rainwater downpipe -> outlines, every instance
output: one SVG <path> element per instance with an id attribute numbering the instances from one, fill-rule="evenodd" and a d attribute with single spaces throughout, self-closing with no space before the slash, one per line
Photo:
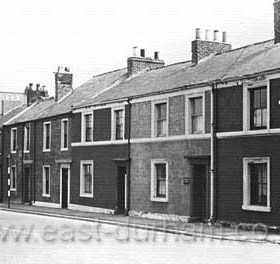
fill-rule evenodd
<path id="1" fill-rule="evenodd" d="M 127 146 L 127 155 L 128 161 L 126 178 L 125 185 L 125 215 L 128 215 L 130 206 L 130 184 L 131 166 L 131 159 L 130 155 L 131 151 L 131 113 L 131 101 L 130 103 L 131 98 L 129 98 L 127 99 L 128 107 L 128 133 L 127 137 L 128 141 Z"/>
<path id="2" fill-rule="evenodd" d="M 214 219 L 214 211 L 215 199 L 214 201 L 215 193 L 215 161 L 216 163 L 215 156 L 215 149 L 216 129 L 216 115 L 215 117 L 216 109 L 216 95 L 217 83 L 212 83 L 211 96 L 211 141 L 210 143 L 211 147 L 210 174 L 210 214 L 209 223 L 213 223 Z"/>

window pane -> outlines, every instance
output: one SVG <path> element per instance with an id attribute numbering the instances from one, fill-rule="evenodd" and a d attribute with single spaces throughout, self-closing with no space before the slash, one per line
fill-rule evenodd
<path id="1" fill-rule="evenodd" d="M 63 121 L 63 148 L 67 148 L 68 146 L 68 123 L 65 119 L 65 121 Z"/>
<path id="2" fill-rule="evenodd" d="M 85 164 L 83 165 L 84 171 L 84 188 L 83 192 L 86 194 L 91 194 L 92 192 L 92 165 L 90 164 Z"/>
<path id="3" fill-rule="evenodd" d="M 249 165 L 250 171 L 250 183 L 251 181 L 250 188 L 250 204 L 253 205 L 267 206 L 267 166 L 266 162 L 261 164 L 251 164 Z"/>
<path id="4" fill-rule="evenodd" d="M 116 111 L 115 112 L 115 138 L 118 140 L 123 139 L 123 131 L 124 133 L 123 129 L 124 125 L 123 124 L 123 110 L 118 110 Z"/>
<path id="5" fill-rule="evenodd" d="M 155 165 L 156 169 L 156 196 L 159 197 L 166 197 L 166 165 L 164 164 L 157 164 Z"/>
<path id="6" fill-rule="evenodd" d="M 250 92 L 251 97 L 250 95 L 251 104 L 250 108 L 251 116 L 251 128 L 253 129 L 257 129 L 266 128 L 267 126 L 267 90 L 265 86 L 264 88 L 252 89 Z"/>
<path id="7" fill-rule="evenodd" d="M 156 135 L 159 137 L 160 136 L 166 136 L 167 134 L 167 104 L 165 103 L 161 103 L 163 104 L 157 104 L 156 107 L 156 127 L 157 131 Z"/>
<path id="8" fill-rule="evenodd" d="M 191 107 L 191 119 L 192 133 L 202 133 L 203 131 L 203 120 L 202 101 L 202 97 L 197 97 L 199 98 L 194 98 L 190 99 Z"/>
<path id="9" fill-rule="evenodd" d="M 46 167 L 44 168 L 45 184 L 45 194 L 47 194 L 47 196 L 50 192 L 49 188 L 50 180 L 50 172 L 48 167 Z"/>
<path id="10" fill-rule="evenodd" d="M 92 131 L 92 114 L 89 114 L 85 115 L 85 139 L 87 142 L 92 141 L 93 132 Z"/>

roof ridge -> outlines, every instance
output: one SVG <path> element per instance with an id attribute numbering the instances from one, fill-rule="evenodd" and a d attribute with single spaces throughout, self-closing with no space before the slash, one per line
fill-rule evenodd
<path id="1" fill-rule="evenodd" d="M 121 68 L 114 70 L 99 74 L 95 75 L 92 76 L 92 78 L 98 77 L 109 74 L 115 72 L 126 69 L 126 67 L 122 68 Z"/>

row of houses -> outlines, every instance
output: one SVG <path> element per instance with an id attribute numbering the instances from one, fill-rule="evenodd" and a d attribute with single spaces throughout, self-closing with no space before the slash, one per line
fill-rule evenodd
<path id="1" fill-rule="evenodd" d="M 143 49 L 140 56 L 127 58 L 127 67 L 93 77 L 88 81 L 74 90 L 72 86 L 72 75 L 68 68 L 59 67 L 55 75 L 55 85 L 56 93 L 54 98 L 39 97 L 34 103 L 16 109 L 0 119 L 1 135 L 1 171 L 0 192 L 2 201 L 7 201 L 8 179 L 10 175 L 11 201 L 44 206 L 113 214 L 127 214 L 138 216 L 188 220 L 195 219 L 221 220 L 239 222 L 260 222 L 278 226 L 280 217 L 280 60 L 280 0 L 274 2 L 275 20 L 275 39 L 235 49 L 227 43 L 225 33 L 222 42 L 216 41 L 216 33 L 213 41 L 201 39 L 200 30 L 196 30 L 196 38 L 192 43 L 192 60 L 166 66 L 155 51 L 155 58 L 147 58 Z"/>

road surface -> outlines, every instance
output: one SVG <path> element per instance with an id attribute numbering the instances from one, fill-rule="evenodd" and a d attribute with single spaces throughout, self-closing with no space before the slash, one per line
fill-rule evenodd
<path id="1" fill-rule="evenodd" d="M 131 263 L 135 264 L 142 263 L 150 263 L 154 264 L 173 263 L 179 264 L 184 263 L 220 263 L 218 264 L 227 263 L 276 263 L 280 254 L 280 246 L 275 244 L 263 243 L 258 244 L 245 242 L 238 242 L 214 240 L 198 237 L 186 237 L 158 232 L 123 227 L 112 225 L 95 223 L 83 221 L 19 213 L 0 211 L 0 264 L 13 263 L 26 263 L 30 264 L 35 263 L 92 263 L 123 263 L 121 264 Z"/>

